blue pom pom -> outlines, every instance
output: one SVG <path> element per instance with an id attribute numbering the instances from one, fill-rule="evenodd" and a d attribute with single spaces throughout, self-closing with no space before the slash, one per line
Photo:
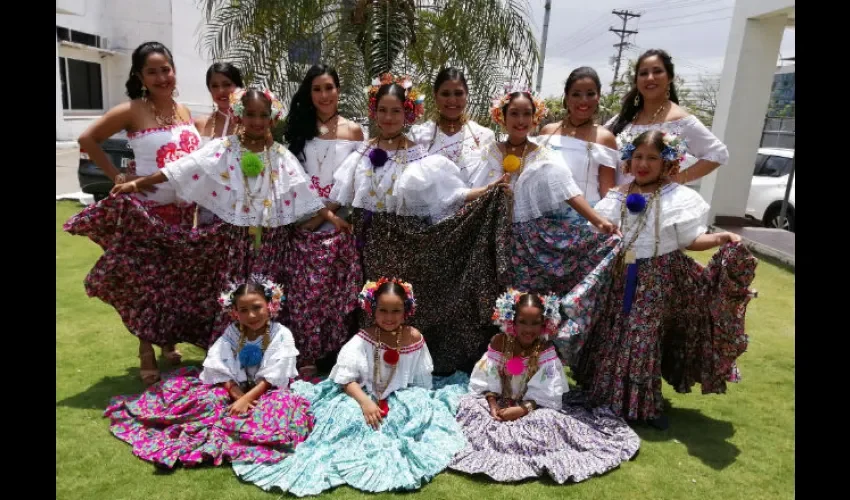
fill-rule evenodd
<path id="1" fill-rule="evenodd" d="M 643 212 L 646 206 L 646 199 L 642 194 L 634 193 L 627 196 L 626 202 L 626 206 L 631 213 L 638 213 Z"/>
<path id="2" fill-rule="evenodd" d="M 242 368 L 258 366 L 262 361 L 263 357 L 263 352 L 261 348 L 254 344 L 246 344 L 241 350 L 238 357 Z"/>

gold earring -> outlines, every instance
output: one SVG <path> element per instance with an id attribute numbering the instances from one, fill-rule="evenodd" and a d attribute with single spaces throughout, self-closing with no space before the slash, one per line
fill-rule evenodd
<path id="1" fill-rule="evenodd" d="M 634 101 L 634 106 L 637 107 L 640 105 L 640 95 L 638 92 L 635 97 L 633 103 Z"/>
<path id="2" fill-rule="evenodd" d="M 666 99 L 670 100 L 670 86 L 668 86 L 666 92 Z"/>

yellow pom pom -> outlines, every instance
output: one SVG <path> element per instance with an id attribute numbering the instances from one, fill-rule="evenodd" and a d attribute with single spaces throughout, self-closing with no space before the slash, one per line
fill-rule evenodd
<path id="1" fill-rule="evenodd" d="M 521 160 L 516 156 L 511 153 L 504 158 L 503 163 L 503 169 L 505 172 L 512 173 L 516 171 L 520 168 L 521 164 Z"/>

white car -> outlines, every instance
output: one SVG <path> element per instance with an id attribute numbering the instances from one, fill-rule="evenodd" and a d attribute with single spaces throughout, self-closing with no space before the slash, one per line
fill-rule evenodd
<path id="1" fill-rule="evenodd" d="M 793 161 L 794 150 L 778 148 L 759 148 L 746 208 L 746 216 L 761 221 L 765 227 L 781 228 L 794 232 L 796 228 L 795 209 L 795 185 L 796 175 L 791 185 L 785 222 L 780 227 L 779 218 Z"/>

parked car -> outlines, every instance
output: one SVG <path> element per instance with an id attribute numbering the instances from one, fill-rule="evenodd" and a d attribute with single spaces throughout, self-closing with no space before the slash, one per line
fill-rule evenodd
<path id="1" fill-rule="evenodd" d="M 81 189 L 84 193 L 92 195 L 96 202 L 108 196 L 111 189 L 114 185 L 112 181 L 90 158 L 88 153 L 81 147 L 79 153 L 78 178 Z M 102 149 L 110 158 L 114 166 L 122 172 L 126 172 L 128 167 L 134 160 L 134 154 L 125 135 L 117 135 L 108 139 L 101 144 Z"/>
<path id="2" fill-rule="evenodd" d="M 795 207 L 795 177 L 791 184 L 785 221 L 781 226 L 779 218 L 793 162 L 794 150 L 779 148 L 759 148 L 746 208 L 746 216 L 761 221 L 765 227 L 781 228 L 794 232 L 796 228 Z"/>

